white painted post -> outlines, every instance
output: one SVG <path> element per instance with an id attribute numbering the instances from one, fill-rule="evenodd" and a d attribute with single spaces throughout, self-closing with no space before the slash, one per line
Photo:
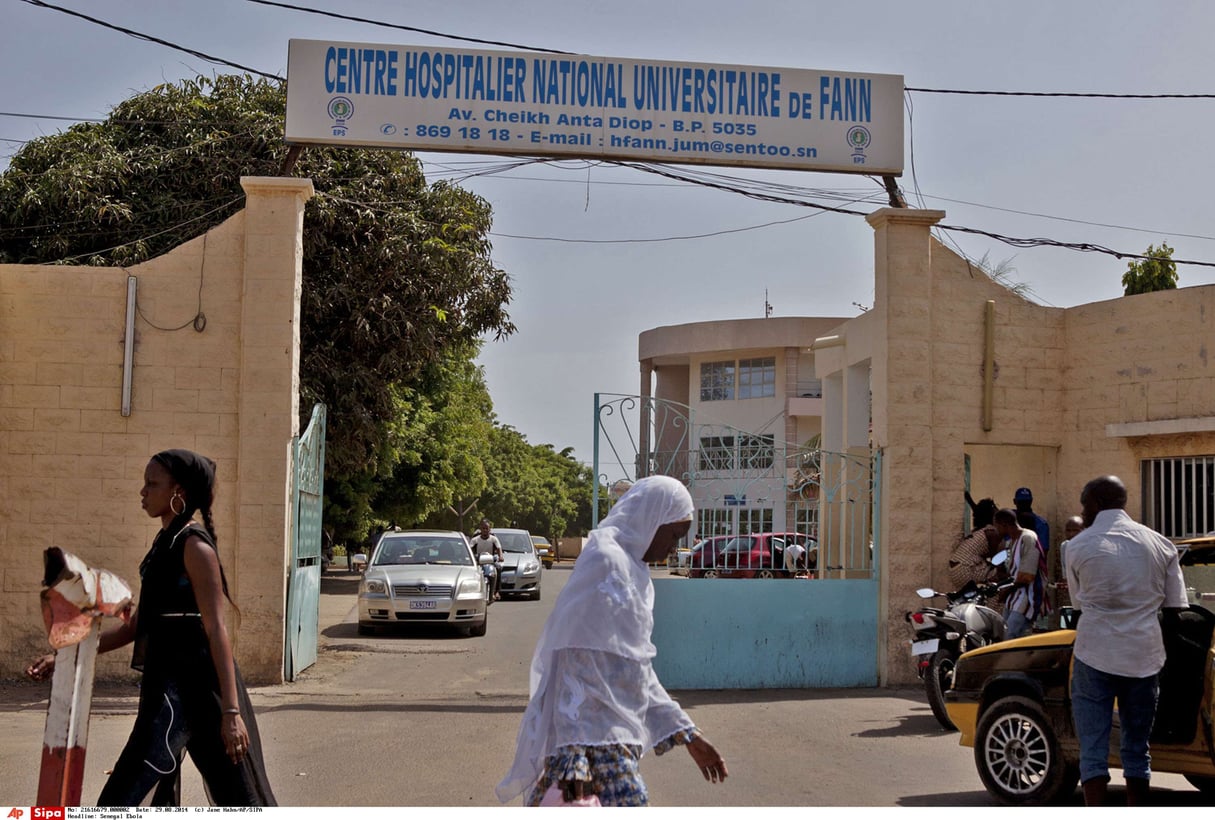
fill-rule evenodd
<path id="1" fill-rule="evenodd" d="M 80 806 L 96 658 L 99 648 L 102 615 L 128 617 L 132 591 L 124 581 L 106 570 L 91 569 L 81 559 L 56 547 L 49 547 L 44 554 L 44 588 L 41 594 L 43 615 L 51 646 L 56 649 L 37 794 L 37 806 Z"/>
<path id="2" fill-rule="evenodd" d="M 101 626 L 100 619 L 95 619 L 86 637 L 78 643 L 57 650 L 43 745 L 37 797 L 37 806 L 80 806 L 91 702 Z"/>

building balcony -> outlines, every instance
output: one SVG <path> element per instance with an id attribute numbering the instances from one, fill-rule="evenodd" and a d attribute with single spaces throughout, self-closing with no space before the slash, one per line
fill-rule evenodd
<path id="1" fill-rule="evenodd" d="M 786 413 L 789 417 L 821 417 L 823 413 L 823 401 L 821 397 L 796 396 L 787 398 Z"/>

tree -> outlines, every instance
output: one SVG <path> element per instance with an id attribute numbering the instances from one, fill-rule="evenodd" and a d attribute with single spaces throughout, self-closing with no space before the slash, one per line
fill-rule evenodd
<path id="1" fill-rule="evenodd" d="M 1162 242 L 1159 248 L 1150 245 L 1145 252 L 1146 259 L 1129 261 L 1127 270 L 1122 277 L 1122 282 L 1126 296 L 1177 288 L 1178 277 L 1176 270 L 1176 264 L 1172 259 L 1173 248 Z"/>
<path id="2" fill-rule="evenodd" d="M 313 401 L 328 405 L 326 487 L 336 540 L 343 540 L 371 520 L 376 481 L 392 475 L 398 464 L 434 463 L 416 432 L 434 422 L 424 388 L 442 377 L 429 367 L 455 366 L 454 354 L 467 355 L 482 337 L 503 338 L 514 330 L 505 309 L 511 294 L 508 275 L 490 261 L 491 208 L 483 199 L 448 183 L 427 184 L 417 160 L 407 152 L 309 147 L 294 172 L 312 178 L 317 194 L 306 207 L 301 315 L 301 423 L 306 423 Z M 283 142 L 285 96 L 282 84 L 244 76 L 223 76 L 163 85 L 120 103 L 103 123 L 83 123 L 25 144 L 0 177 L 0 262 L 130 265 L 155 257 L 217 225 L 243 207 L 242 175 L 278 176 L 287 150 Z M 445 496 L 446 489 L 431 487 L 432 500 Z"/>

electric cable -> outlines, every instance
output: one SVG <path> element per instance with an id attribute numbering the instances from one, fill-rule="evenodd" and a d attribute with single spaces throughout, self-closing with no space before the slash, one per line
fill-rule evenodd
<path id="1" fill-rule="evenodd" d="M 382 27 L 419 33 L 446 39 L 488 45 L 495 45 L 526 50 L 560 54 L 571 54 L 575 52 L 547 48 L 523 45 L 515 43 L 449 34 L 417 27 L 398 24 L 324 10 L 269 0 L 245 0 L 251 3 L 294 11 L 307 13 Z"/>
<path id="2" fill-rule="evenodd" d="M 180 51 L 213 63 L 227 66 L 282 82 L 283 77 L 208 54 L 150 35 L 120 26 L 68 9 L 39 0 L 20 0 L 30 5 L 60 12 L 127 35 L 131 37 Z"/>

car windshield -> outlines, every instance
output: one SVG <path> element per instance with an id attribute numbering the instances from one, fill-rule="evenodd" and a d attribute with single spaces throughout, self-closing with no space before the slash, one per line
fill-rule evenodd
<path id="1" fill-rule="evenodd" d="M 384 538 L 376 552 L 372 566 L 420 564 L 454 565 L 469 566 L 473 565 L 471 553 L 462 540 L 454 537 L 433 536 L 427 537 L 402 536 Z"/>
<path id="2" fill-rule="evenodd" d="M 530 536 L 526 533 L 514 532 L 494 532 L 505 552 L 520 553 L 532 553 L 534 550 Z"/>

